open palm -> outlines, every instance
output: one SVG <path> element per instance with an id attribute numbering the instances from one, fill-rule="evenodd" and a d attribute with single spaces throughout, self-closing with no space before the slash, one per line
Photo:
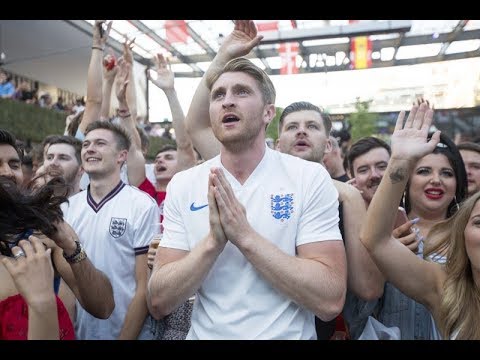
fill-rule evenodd
<path id="1" fill-rule="evenodd" d="M 418 106 L 414 104 L 404 125 L 403 122 L 406 112 L 402 111 L 398 116 L 394 132 L 391 138 L 392 157 L 409 160 L 412 159 L 418 159 L 432 152 L 439 141 L 440 137 L 440 131 L 436 131 L 430 140 L 427 141 L 429 129 L 432 123 L 434 110 L 430 108 L 428 103 L 423 103 Z"/>
<path id="2" fill-rule="evenodd" d="M 163 90 L 169 89 L 173 89 L 174 85 L 174 74 L 171 70 L 170 65 L 162 54 L 157 54 L 157 57 L 155 59 L 157 75 L 157 79 L 153 79 L 150 74 L 150 71 L 148 74 L 149 79 L 158 87 Z"/>
<path id="3" fill-rule="evenodd" d="M 231 59 L 240 57 L 248 54 L 261 40 L 264 36 L 257 36 L 257 29 L 255 23 L 251 20 L 236 20 L 233 32 L 225 38 L 219 50 L 219 53 L 224 53 Z"/>

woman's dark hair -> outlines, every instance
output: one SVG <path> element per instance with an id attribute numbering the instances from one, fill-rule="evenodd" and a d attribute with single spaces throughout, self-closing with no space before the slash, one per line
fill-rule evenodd
<path id="1" fill-rule="evenodd" d="M 440 137 L 440 141 L 432 153 L 435 154 L 442 154 L 447 158 L 454 171 L 456 180 L 456 186 L 455 197 L 449 205 L 447 212 L 447 218 L 453 215 L 456 211 L 460 203 L 466 198 L 468 185 L 467 180 L 467 176 L 464 163 L 460 153 L 454 142 L 447 136 L 441 133 Z M 409 198 L 409 191 L 410 181 L 406 187 L 404 201 L 404 207 L 408 215 L 411 209 L 411 206 Z M 427 140 L 430 140 L 432 134 L 430 134 Z"/>
<path id="2" fill-rule="evenodd" d="M 0 202 L 2 205 L 0 212 L 0 254 L 7 256 L 12 256 L 11 247 L 15 246 L 21 239 L 26 238 L 29 231 L 39 231 L 50 238 L 57 230 L 55 222 L 63 220 L 63 215 L 60 205 L 67 200 L 67 192 L 68 188 L 63 178 L 57 177 L 49 181 L 47 184 L 36 191 L 30 192 L 18 188 L 16 184 L 10 179 L 5 177 L 0 177 Z"/>

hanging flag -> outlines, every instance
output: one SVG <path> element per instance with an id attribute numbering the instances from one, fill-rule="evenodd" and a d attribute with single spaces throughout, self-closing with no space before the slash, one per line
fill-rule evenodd
<path id="1" fill-rule="evenodd" d="M 165 20 L 166 39 L 169 44 L 176 43 L 187 43 L 189 36 L 187 25 L 185 20 Z"/>
<path id="2" fill-rule="evenodd" d="M 260 22 L 256 23 L 258 33 L 259 32 L 266 32 L 271 31 L 278 30 L 278 21 L 272 21 L 270 22 Z"/>
<path id="3" fill-rule="evenodd" d="M 279 47 L 279 53 L 281 60 L 282 66 L 279 73 L 283 75 L 288 74 L 298 74 L 298 68 L 296 65 L 296 58 L 299 52 L 299 47 L 298 42 L 289 42 L 287 43 L 281 43 Z"/>
<path id="4" fill-rule="evenodd" d="M 370 68 L 372 64 L 372 60 L 371 56 L 372 52 L 372 42 L 368 36 L 359 36 L 351 39 L 351 48 L 350 55 L 351 67 L 354 69 L 361 69 Z"/>

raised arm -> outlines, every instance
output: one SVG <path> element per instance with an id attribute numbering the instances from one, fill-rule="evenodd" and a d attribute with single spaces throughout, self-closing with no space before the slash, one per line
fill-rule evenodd
<path id="1" fill-rule="evenodd" d="M 87 257 L 80 261 L 70 263 L 65 260 L 63 253 L 67 256 L 73 255 L 76 251 L 77 247 L 78 237 L 73 229 L 66 222 L 62 222 L 57 225 L 58 232 L 52 238 L 58 247 L 53 253 L 53 258 L 55 266 L 57 270 L 68 285 L 72 290 L 84 309 L 94 316 L 101 319 L 107 319 L 113 311 L 115 306 L 112 287 L 110 281 L 106 275 L 95 267 Z"/>
<path id="2" fill-rule="evenodd" d="M 151 76 L 150 72 L 148 72 L 148 77 L 150 81 L 158 87 L 163 90 L 168 100 L 172 115 L 172 123 L 175 133 L 177 148 L 177 172 L 190 168 L 196 164 L 196 157 L 190 137 L 187 132 L 185 126 L 185 117 L 178 99 L 177 93 L 174 87 L 174 75 L 169 65 L 162 54 L 157 54 L 155 60 L 156 64 L 157 78 L 154 80 Z"/>
<path id="3" fill-rule="evenodd" d="M 392 236 L 392 229 L 397 213 L 399 203 L 411 172 L 418 159 L 432 152 L 439 141 L 440 132 L 438 131 L 427 141 L 428 132 L 432 122 L 433 112 L 425 102 L 418 106 L 413 106 L 404 125 L 403 124 L 405 113 L 401 112 L 397 120 L 395 130 L 391 138 L 392 155 L 385 173 L 368 209 L 366 224 L 362 229 L 361 240 L 365 245 L 379 268 L 388 280 L 408 296 L 425 305 L 433 312 L 438 309 L 444 276 L 440 265 L 422 260 L 400 242 Z"/>
<path id="4" fill-rule="evenodd" d="M 359 238 L 360 232 L 366 220 L 366 210 L 365 203 L 358 189 L 348 184 L 338 181 L 332 180 L 339 194 L 339 202 L 342 203 L 344 226 L 344 240 L 347 260 L 348 288 L 363 300 L 374 300 L 380 298 L 383 292 L 384 284 L 385 279 L 371 258 L 369 253 Z"/>
<path id="5" fill-rule="evenodd" d="M 114 54 L 110 48 L 111 53 L 106 55 L 103 60 L 103 79 L 102 102 L 100 116 L 100 120 L 109 120 L 110 116 L 111 95 L 114 82 L 118 69 L 117 61 Z"/>
<path id="6" fill-rule="evenodd" d="M 102 91 L 103 77 L 102 73 L 103 61 L 103 53 L 109 34 L 113 22 L 109 22 L 105 31 L 102 27 L 106 20 L 96 20 L 93 29 L 93 35 L 92 52 L 89 65 L 87 79 L 87 99 L 83 118 L 79 126 L 79 130 L 84 134 L 89 124 L 99 119 L 102 103 Z"/>
<path id="7" fill-rule="evenodd" d="M 248 54 L 261 40 L 263 36 L 257 34 L 257 30 L 253 21 L 241 20 L 236 20 L 233 32 L 224 39 L 220 48 L 207 71 L 204 75 L 194 95 L 185 120 L 186 128 L 192 140 L 193 144 L 204 160 L 212 158 L 220 153 L 220 144 L 214 135 L 211 128 L 209 112 L 209 96 L 210 92 L 207 86 L 207 80 L 221 70 L 228 61 Z"/>
<path id="8" fill-rule="evenodd" d="M 137 111 L 137 103 L 135 81 L 134 71 L 133 54 L 132 49 L 135 39 L 130 40 L 126 39 L 123 45 L 123 58 L 125 62 L 129 64 L 128 81 L 129 86 L 127 86 L 126 91 L 126 100 L 128 105 L 128 109 L 131 116 L 133 126 L 136 127 Z M 140 150 L 141 148 L 141 142 L 138 133 L 135 135 L 131 134 L 136 138 L 133 140 L 138 141 L 137 145 Z"/>
<path id="9" fill-rule="evenodd" d="M 133 79 L 130 74 L 132 65 L 120 57 L 118 65 L 119 69 L 116 79 L 116 94 L 119 105 L 119 117 L 121 118 L 122 124 L 130 135 L 132 139 L 131 145 L 128 153 L 127 164 L 127 173 L 130 184 L 137 187 L 146 179 L 145 162 L 145 158 L 141 150 L 141 141 L 133 116 L 130 111 L 130 107 L 136 108 L 136 101 L 135 97 L 128 89 L 133 86 L 131 82 Z"/>

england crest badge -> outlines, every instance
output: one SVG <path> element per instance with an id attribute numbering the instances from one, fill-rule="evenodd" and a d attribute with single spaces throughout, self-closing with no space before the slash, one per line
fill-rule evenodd
<path id="1" fill-rule="evenodd" d="M 282 222 L 289 219 L 294 212 L 294 194 L 293 193 L 289 194 L 281 194 L 271 195 L 271 212 L 273 217 L 278 220 Z"/>
<path id="2" fill-rule="evenodd" d="M 118 238 L 124 234 L 126 230 L 127 224 L 127 219 L 125 218 L 118 218 L 112 217 L 110 223 L 109 232 L 114 238 Z"/>

